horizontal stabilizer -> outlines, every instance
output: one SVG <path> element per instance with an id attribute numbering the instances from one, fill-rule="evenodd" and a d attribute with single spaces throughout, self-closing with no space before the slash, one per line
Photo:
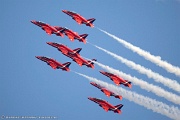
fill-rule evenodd
<path id="1" fill-rule="evenodd" d="M 71 63 L 72 62 L 67 62 L 63 64 L 63 66 L 69 68 L 69 67 Z"/>
<path id="2" fill-rule="evenodd" d="M 115 108 L 120 110 L 123 106 L 122 104 L 118 104 L 120 105 L 116 105 Z"/>
<path id="3" fill-rule="evenodd" d="M 92 61 L 97 61 L 97 59 L 92 59 Z"/>
<path id="4" fill-rule="evenodd" d="M 89 35 L 87 34 L 83 34 L 78 36 L 82 37 L 84 39 Z"/>
<path id="5" fill-rule="evenodd" d="M 90 23 L 92 23 L 97 19 L 94 18 L 93 18 L 86 20 Z"/>
<path id="6" fill-rule="evenodd" d="M 131 82 L 127 80 L 125 81 L 130 84 L 131 84 Z"/>
<path id="7" fill-rule="evenodd" d="M 127 80 L 124 81 L 127 81 L 123 84 L 131 84 L 131 82 Z"/>

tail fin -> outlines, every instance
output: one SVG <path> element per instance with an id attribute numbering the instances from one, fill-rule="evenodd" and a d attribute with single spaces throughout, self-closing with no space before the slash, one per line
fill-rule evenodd
<path id="1" fill-rule="evenodd" d="M 88 60 L 88 64 L 84 64 L 88 67 L 94 68 L 94 62 L 92 61 L 98 61 L 95 59 L 91 59 L 93 60 Z"/>
<path id="2" fill-rule="evenodd" d="M 120 110 L 123 106 L 122 104 L 118 104 L 120 105 L 116 105 L 115 108 Z"/>
<path id="3" fill-rule="evenodd" d="M 73 50 L 73 53 L 78 53 L 83 49 L 81 48 L 77 48 Z"/>
<path id="4" fill-rule="evenodd" d="M 65 30 L 63 27 L 55 26 L 53 27 L 59 32 L 54 33 L 58 36 L 62 36 L 63 37 L 64 36 L 63 33 Z"/>
<path id="5" fill-rule="evenodd" d="M 131 82 L 127 80 L 124 80 L 128 83 L 131 84 Z"/>
<path id="6" fill-rule="evenodd" d="M 97 59 L 92 59 L 92 61 L 97 61 Z"/>
<path id="7" fill-rule="evenodd" d="M 130 81 L 126 80 L 125 79 L 126 83 L 125 81 L 124 85 L 130 87 L 128 88 L 132 88 L 132 85 Z"/>
<path id="8" fill-rule="evenodd" d="M 86 26 L 94 27 L 93 24 L 93 23 L 96 19 L 95 18 L 92 18 L 87 20 L 88 22 L 86 24 Z"/>
<path id="9" fill-rule="evenodd" d="M 89 35 L 87 34 L 83 34 L 78 36 L 82 37 L 84 39 Z"/>
<path id="10" fill-rule="evenodd" d="M 71 63 L 72 62 L 67 62 L 63 64 L 63 66 L 69 68 L 69 67 Z"/>
<path id="11" fill-rule="evenodd" d="M 78 35 L 81 37 L 78 39 L 80 42 L 86 43 L 86 42 L 85 38 L 89 35 L 87 34 Z"/>
<path id="12" fill-rule="evenodd" d="M 90 18 L 92 19 L 88 19 L 87 21 L 92 24 L 96 19 L 94 18 Z"/>
<path id="13" fill-rule="evenodd" d="M 93 64 L 94 64 L 93 61 L 97 61 L 97 59 L 92 59 L 92 60 L 88 62 L 91 62 Z"/>

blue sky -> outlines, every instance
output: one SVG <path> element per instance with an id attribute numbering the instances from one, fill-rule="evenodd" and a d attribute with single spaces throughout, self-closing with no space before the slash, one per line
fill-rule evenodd
<path id="1" fill-rule="evenodd" d="M 149 120 L 153 119 L 157 120 L 161 119 L 166 120 L 171 119 L 163 115 L 154 112 L 125 99 L 121 101 L 112 97 L 108 98 L 96 88 L 90 85 L 88 80 L 71 72 L 66 72 L 59 70 L 54 70 L 43 62 L 34 57 L 39 55 L 51 57 L 62 63 L 69 61 L 72 62 L 70 69 L 99 79 L 114 85 L 114 83 L 98 72 L 101 68 L 95 65 L 95 69 L 91 69 L 84 66 L 80 67 L 70 59 L 63 55 L 55 49 L 46 44 L 46 42 L 56 42 L 64 44 L 73 49 L 82 47 L 81 55 L 88 58 L 96 58 L 99 62 L 117 69 L 142 79 L 148 82 L 161 87 L 178 95 L 180 94 L 175 92 L 164 86 L 131 69 L 103 52 L 88 44 L 84 44 L 77 41 L 71 42 L 66 36 L 63 38 L 53 35 L 49 36 L 42 30 L 38 27 L 32 24 L 29 20 L 39 20 L 54 25 L 67 27 L 81 34 L 86 33 L 90 35 L 87 37 L 88 41 L 135 62 L 153 70 L 166 77 L 177 80 L 179 83 L 180 78 L 155 65 L 129 50 L 96 28 L 97 27 L 107 31 L 149 52 L 154 55 L 161 56 L 161 58 L 176 66 L 180 66 L 179 43 L 180 45 L 180 2 L 175 0 L 145 0 L 133 1 L 127 0 L 105 1 L 101 0 L 97 1 L 45 1 L 41 0 L 37 1 L 33 0 L 29 1 L 19 0 L 14 1 L 6 0 L 0 0 L 0 11 L 1 15 L 0 50 L 1 60 L 0 64 L 1 68 L 0 81 L 0 116 L 54 116 L 60 119 L 66 120 L 73 119 L 104 119 L 127 120 L 135 118 L 141 120 L 145 119 Z M 110 112 L 106 112 L 96 104 L 87 99 L 88 96 L 100 98 L 108 101 L 114 105 L 122 103 L 124 105 L 121 115 Z M 86 27 L 85 25 L 79 25 L 67 15 L 60 11 L 64 9 L 74 11 L 82 15 L 86 18 L 96 18 L 96 21 L 94 22 L 95 28 Z M 173 105 L 180 108 L 180 106 L 172 103 L 147 91 L 141 89 L 139 86 L 133 85 L 130 90 L 163 102 L 169 105 Z M 128 89 L 123 86 L 123 88 Z"/>

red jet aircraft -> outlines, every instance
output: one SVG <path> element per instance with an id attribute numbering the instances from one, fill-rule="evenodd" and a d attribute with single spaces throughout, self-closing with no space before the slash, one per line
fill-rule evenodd
<path id="1" fill-rule="evenodd" d="M 50 26 L 50 25 L 40 21 L 31 20 L 33 21 L 30 22 L 42 28 L 48 35 L 55 34 L 58 36 L 64 37 L 63 36 L 63 34 L 64 28 L 57 26 Z"/>
<path id="2" fill-rule="evenodd" d="M 79 14 L 75 12 L 66 10 L 63 10 L 61 11 L 72 17 L 72 19 L 73 19 L 79 24 L 85 24 L 87 26 L 94 27 L 93 22 L 97 19 L 92 18 L 90 19 L 86 19 Z"/>
<path id="3" fill-rule="evenodd" d="M 94 82 L 91 82 L 90 84 L 96 87 L 102 91 L 106 96 L 111 97 L 109 96 L 114 96 L 116 98 L 120 98 L 118 99 L 122 100 L 122 96 L 120 95 L 118 95 L 112 92 L 104 87 L 103 87 L 99 85 Z"/>
<path id="4" fill-rule="evenodd" d="M 81 57 L 79 53 L 81 50 L 81 48 L 78 48 L 73 50 L 62 44 L 60 44 L 52 42 L 47 42 L 47 44 L 58 49 L 61 53 L 70 58 L 74 61 L 79 65 L 82 66 L 82 65 L 86 65 L 87 67 L 94 68 L 94 63 L 91 61 L 96 61 L 96 59 L 92 59 L 90 62 L 90 60 L 86 60 Z"/>
<path id="5" fill-rule="evenodd" d="M 123 85 L 128 87 L 131 88 L 132 87 L 131 82 L 127 81 L 129 80 L 123 80 L 125 79 L 121 78 L 118 76 L 111 73 L 106 72 L 102 71 L 99 72 L 108 77 L 113 81 L 115 81 L 113 82 L 117 85 L 123 84 Z"/>
<path id="6" fill-rule="evenodd" d="M 86 42 L 85 38 L 89 35 L 88 34 L 84 34 L 80 35 L 78 33 L 74 32 L 71 30 L 67 28 L 63 28 L 65 29 L 64 32 L 67 37 L 68 35 L 68 37 L 71 41 L 75 41 L 73 40 L 76 39 L 80 41 L 81 42 L 86 43 Z"/>
<path id="7" fill-rule="evenodd" d="M 72 57 L 80 57 L 80 56 L 79 52 L 83 49 L 81 48 L 77 48 L 73 50 L 62 44 L 57 43 L 53 42 L 47 42 L 47 44 L 58 49 L 61 53 L 69 57 L 71 56 Z"/>
<path id="8" fill-rule="evenodd" d="M 101 99 L 93 98 L 89 97 L 88 99 L 98 104 L 99 104 L 99 106 L 103 108 L 106 112 L 111 111 L 113 111 L 115 113 L 119 113 L 120 115 L 121 111 L 121 108 L 124 106 L 121 104 L 114 106 L 109 103 L 106 101 Z"/>
<path id="9" fill-rule="evenodd" d="M 70 71 L 69 67 L 71 63 L 69 62 L 65 62 L 67 63 L 62 64 L 51 58 L 49 58 L 42 56 L 36 56 L 36 58 L 45 62 L 49 65 L 54 69 L 61 69 L 65 71 Z"/>

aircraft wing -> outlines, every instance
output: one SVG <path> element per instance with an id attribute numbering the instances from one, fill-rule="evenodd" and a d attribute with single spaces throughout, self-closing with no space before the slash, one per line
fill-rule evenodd
<path id="1" fill-rule="evenodd" d="M 101 90 L 106 96 L 110 97 L 111 94 L 110 91 L 109 91 L 104 88 L 101 89 Z"/>
<path id="2" fill-rule="evenodd" d="M 73 17 L 73 18 L 78 24 L 82 24 L 82 20 L 78 17 Z"/>
<path id="3" fill-rule="evenodd" d="M 104 105 L 99 105 L 107 112 L 108 112 L 109 108 L 108 106 Z"/>
<path id="4" fill-rule="evenodd" d="M 64 49 L 61 49 L 61 52 L 66 55 L 68 54 L 68 51 Z"/>
<path id="5" fill-rule="evenodd" d="M 44 29 L 46 33 L 50 35 L 52 34 L 52 30 L 46 27 L 42 27 L 43 31 Z"/>
<path id="6" fill-rule="evenodd" d="M 79 59 L 77 58 L 73 58 L 73 62 L 74 60 L 78 65 L 82 66 L 83 62 Z"/>
<path id="7" fill-rule="evenodd" d="M 114 78 L 112 79 L 115 84 L 118 85 L 120 84 L 120 81 L 118 79 Z"/>
<path id="8" fill-rule="evenodd" d="M 70 34 L 67 34 L 68 38 L 72 41 L 74 41 L 74 36 Z"/>
<path id="9" fill-rule="evenodd" d="M 52 62 L 47 63 L 54 69 L 58 68 L 57 67 L 57 65 Z"/>

